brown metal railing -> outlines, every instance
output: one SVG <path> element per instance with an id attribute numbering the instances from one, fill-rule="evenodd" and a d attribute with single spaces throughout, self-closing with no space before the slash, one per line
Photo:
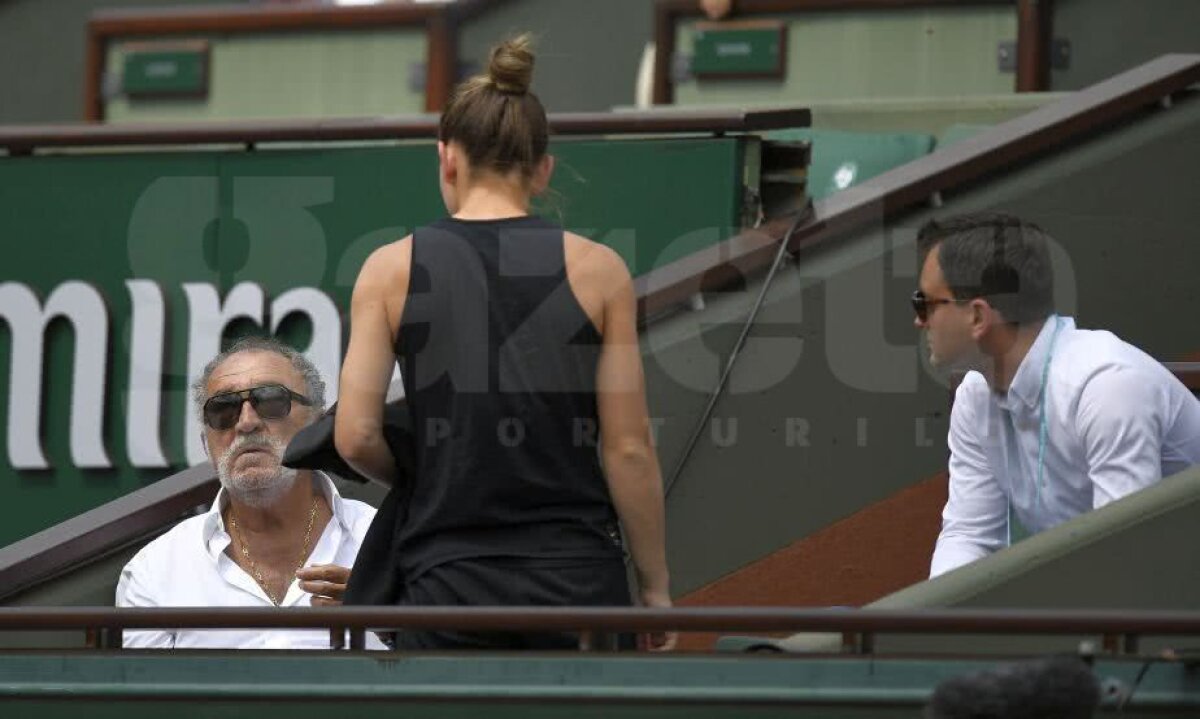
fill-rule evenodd
<path id="1" fill-rule="evenodd" d="M 412 139 L 436 139 L 438 127 L 437 115 L 410 117 L 309 120 L 216 121 L 162 124 L 0 126 L 0 146 L 13 155 L 27 155 L 38 149 L 80 147 L 103 147 L 229 144 L 253 147 L 261 143 L 288 142 L 382 141 Z M 811 112 L 803 108 L 782 108 L 767 110 L 710 110 L 691 112 L 634 111 L 617 113 L 558 113 L 549 115 L 551 133 L 558 136 L 639 134 L 721 134 L 805 127 L 810 126 Z"/>
<path id="2" fill-rule="evenodd" d="M 365 631 L 395 629 L 528 632 L 547 631 L 579 631 L 581 648 L 593 647 L 592 639 L 599 635 L 620 632 L 705 631 L 842 633 L 846 649 L 871 653 L 876 634 L 937 635 L 1100 635 L 1106 648 L 1115 653 L 1136 653 L 1140 636 L 1200 635 L 1200 611 L 948 610 L 797 609 L 744 607 L 649 609 L 645 608 L 451 607 L 214 608 L 105 608 L 0 608 L 0 631 L 83 630 L 93 639 L 92 646 L 120 649 L 123 630 L 145 629 L 328 629 L 333 649 L 342 649 L 342 638 L 348 630 L 351 648 L 363 648 Z"/>

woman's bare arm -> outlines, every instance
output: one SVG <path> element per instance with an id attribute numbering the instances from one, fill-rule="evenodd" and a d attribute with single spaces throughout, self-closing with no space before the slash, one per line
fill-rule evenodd
<path id="1" fill-rule="evenodd" d="M 602 257 L 607 266 L 604 275 L 608 289 L 604 311 L 603 344 L 598 368 L 597 389 L 603 463 L 610 493 L 628 539 L 643 605 L 659 607 L 671 606 L 665 544 L 665 519 L 662 479 L 652 438 L 645 396 L 644 379 L 636 322 L 636 300 L 631 277 L 621 258 L 606 248 Z M 668 649 L 673 643 L 673 635 L 651 636 L 653 648 Z"/>
<path id="2" fill-rule="evenodd" d="M 335 445 L 342 458 L 356 471 L 367 478 L 390 485 L 397 475 L 396 463 L 384 439 L 382 431 L 383 405 L 395 364 L 394 345 L 395 330 L 407 291 L 409 263 L 411 258 L 411 241 L 407 239 L 376 250 L 365 262 L 356 283 L 351 303 L 351 336 L 340 379 L 338 408 L 335 423 Z"/>

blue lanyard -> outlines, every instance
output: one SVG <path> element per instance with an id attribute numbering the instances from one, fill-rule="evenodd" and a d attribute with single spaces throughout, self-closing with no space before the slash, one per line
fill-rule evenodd
<path id="1" fill-rule="evenodd" d="M 1037 470 L 1035 486 L 1038 509 L 1044 509 L 1042 494 L 1042 489 L 1044 481 L 1044 458 L 1048 437 L 1046 403 L 1048 375 L 1057 339 L 1063 325 L 1063 318 L 1056 318 L 1056 324 L 1041 374 L 1039 433 L 1039 444 Z M 1007 528 L 1007 545 L 1012 546 L 1012 516 L 1013 506 L 1010 498 L 1008 505 Z M 1008 430 L 1014 434 L 1014 444 L 1016 443 L 1015 436 L 1015 428 L 1010 420 Z"/>
<path id="2" fill-rule="evenodd" d="M 1057 339 L 1063 325 L 1062 318 L 1056 318 L 1056 323 L 1042 371 L 1041 376 L 1039 444 L 1036 487 L 1038 507 L 1043 508 L 1042 492 L 1044 477 L 1044 460 L 1048 434 L 1046 405 L 1048 392 L 1047 387 L 1048 375 Z"/>

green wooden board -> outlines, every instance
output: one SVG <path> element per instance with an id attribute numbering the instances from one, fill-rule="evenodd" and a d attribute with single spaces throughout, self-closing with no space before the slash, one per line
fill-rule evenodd
<path id="1" fill-rule="evenodd" d="M 197 47 L 193 49 L 147 50 L 130 52 L 125 55 L 122 76 L 122 88 L 127 95 L 141 97 L 180 96 L 204 96 L 208 91 L 208 54 L 206 48 Z"/>
<path id="2" fill-rule="evenodd" d="M 730 29 L 722 29 L 711 27 L 697 30 L 694 36 L 692 71 L 696 76 L 708 78 L 715 77 L 782 76 L 784 61 L 786 36 L 781 23 L 773 27 L 737 27 Z"/>
<path id="3" fill-rule="evenodd" d="M 224 331 L 224 338 L 267 326 L 305 348 L 311 340 L 326 353 L 316 362 L 328 379 L 335 378 L 348 333 L 347 303 L 360 266 L 371 251 L 444 214 L 433 145 L 425 143 L 383 147 L 0 158 L 0 240 L 6 251 L 0 283 L 0 437 L 0 547 L 186 467 L 188 440 L 197 447 L 196 425 L 188 426 L 189 352 L 216 354 L 222 331 L 217 321 L 234 293 L 255 318 L 234 320 Z M 728 237 L 739 221 L 744 138 L 718 138 L 557 141 L 553 146 L 558 169 L 542 213 L 617 249 L 637 275 Z M 161 329 L 161 338 L 133 357 L 137 318 Z M 13 376 L 16 367 L 42 367 L 40 380 Z M 71 440 L 74 421 L 89 442 Z M 159 391 L 157 405 L 140 403 L 153 390 Z M 289 312 L 296 301 L 317 313 Z M 33 391 L 17 398 L 17 386 Z"/>

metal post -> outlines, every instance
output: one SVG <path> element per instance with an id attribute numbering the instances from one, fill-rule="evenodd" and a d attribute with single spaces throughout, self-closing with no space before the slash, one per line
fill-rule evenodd
<path id="1" fill-rule="evenodd" d="M 1115 654 L 1119 653 L 1119 635 L 1113 634 L 1104 634 L 1102 645 L 1105 652 L 1111 654 Z"/>
<path id="2" fill-rule="evenodd" d="M 842 637 L 841 652 L 853 654 L 859 652 L 859 635 L 855 632 L 847 631 L 842 633 Z"/>
<path id="3" fill-rule="evenodd" d="M 591 630 L 582 630 L 579 635 L 579 650 L 582 652 L 590 652 L 595 650 L 595 633 Z"/>
<path id="4" fill-rule="evenodd" d="M 350 629 L 349 646 L 350 650 L 365 650 L 365 636 L 366 630 L 360 628 Z"/>
<path id="5" fill-rule="evenodd" d="M 1122 650 L 1124 654 L 1131 655 L 1136 655 L 1139 651 L 1139 636 L 1131 633 L 1124 635 L 1124 638 Z"/>
<path id="6" fill-rule="evenodd" d="M 123 648 L 123 629 L 120 627 L 108 627 L 101 630 L 101 638 L 102 648 L 109 650 L 119 650 Z"/>
<path id="7" fill-rule="evenodd" d="M 863 633 L 860 638 L 860 651 L 864 654 L 873 654 L 875 650 L 875 635 L 871 633 Z"/>

